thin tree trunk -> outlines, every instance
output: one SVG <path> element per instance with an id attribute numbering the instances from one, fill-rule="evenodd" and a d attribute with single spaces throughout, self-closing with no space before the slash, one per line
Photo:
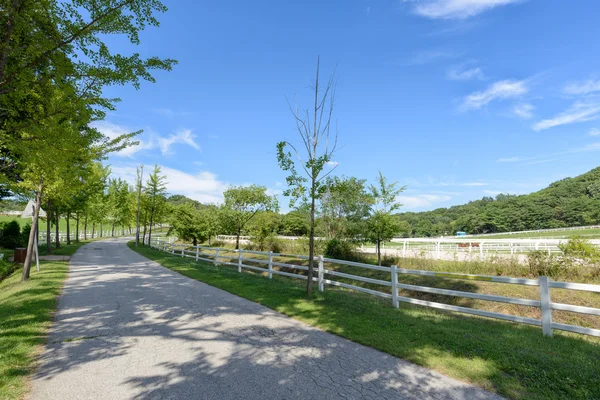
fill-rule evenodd
<path id="1" fill-rule="evenodd" d="M 88 217 L 86 213 L 84 220 L 84 240 L 87 240 L 87 233 Z"/>
<path id="2" fill-rule="evenodd" d="M 238 250 L 239 248 L 239 243 L 241 232 L 241 228 L 238 227 L 236 239 L 236 245 L 235 249 Z"/>
<path id="3" fill-rule="evenodd" d="M 95 227 L 96 223 L 94 221 L 92 224 L 92 229 L 91 238 L 94 239 L 95 231 Z"/>
<path id="4" fill-rule="evenodd" d="M 150 216 L 149 228 L 148 237 L 148 245 L 152 244 L 151 243 L 152 228 L 153 224 L 153 212 Z"/>
<path id="5" fill-rule="evenodd" d="M 56 236 L 55 240 L 56 244 L 56 249 L 60 248 L 60 238 L 59 233 L 60 235 L 59 226 L 59 218 L 60 218 L 58 210 L 56 210 L 55 213 L 55 230 Z"/>
<path id="6" fill-rule="evenodd" d="M 52 211 L 50 202 L 47 204 L 49 205 L 47 215 L 46 221 L 47 223 L 46 232 L 47 238 L 46 236 L 47 253 L 50 254 L 52 249 L 51 234 Z"/>
<path id="7" fill-rule="evenodd" d="M 103 225 L 101 221 L 100 224 L 99 237 L 103 237 Z"/>
<path id="8" fill-rule="evenodd" d="M 79 213 L 76 213 L 76 239 L 75 237 L 76 242 L 79 242 L 79 227 L 80 217 Z"/>
<path id="9" fill-rule="evenodd" d="M 67 245 L 69 245 L 71 244 L 70 233 L 70 212 L 67 212 L 66 217 L 66 235 L 67 233 L 66 241 Z"/>
<path id="10" fill-rule="evenodd" d="M 381 266 L 381 241 L 378 237 L 376 245 L 377 251 L 377 255 L 378 265 Z"/>
<path id="11" fill-rule="evenodd" d="M 29 279 L 32 260 L 33 258 L 34 246 L 39 224 L 39 212 L 41 201 L 43 185 L 41 180 L 37 191 L 36 196 L 34 215 L 30 232 L 29 237 L 26 256 L 22 276 L 22 281 L 25 281 Z"/>
<path id="12" fill-rule="evenodd" d="M 113 238 L 114 236 L 115 224 L 113 220 L 112 226 L 111 235 Z"/>
<path id="13" fill-rule="evenodd" d="M 307 291 L 308 298 L 312 298 L 313 275 L 314 269 L 314 252 L 315 214 L 315 178 L 312 179 L 311 196 L 310 232 L 309 241 L 309 263 L 308 268 Z"/>

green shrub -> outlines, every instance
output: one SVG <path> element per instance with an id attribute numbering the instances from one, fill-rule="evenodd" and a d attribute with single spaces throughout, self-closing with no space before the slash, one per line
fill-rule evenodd
<path id="1" fill-rule="evenodd" d="M 2 235 L 0 238 L 0 246 L 10 249 L 14 249 L 20 246 L 22 243 L 21 229 L 19 223 L 15 220 L 8 222 L 4 223 L 2 229 Z"/>
<path id="2" fill-rule="evenodd" d="M 0 259 L 0 281 L 1 281 L 13 273 L 19 266 L 18 264 L 12 263 L 4 259 Z"/>
<path id="3" fill-rule="evenodd" d="M 565 256 L 572 257 L 580 258 L 586 260 L 600 260 L 600 250 L 595 246 L 591 244 L 588 240 L 578 237 L 572 237 L 565 243 L 559 244 L 559 247 Z"/>
<path id="4" fill-rule="evenodd" d="M 338 260 L 356 261 L 359 257 L 355 250 L 355 244 L 350 242 L 336 239 L 332 239 L 327 241 L 325 245 L 325 256 L 329 258 L 340 259 Z"/>
<path id="5" fill-rule="evenodd" d="M 210 243 L 210 247 L 218 247 L 220 248 L 225 247 L 225 242 L 220 240 L 215 240 Z"/>

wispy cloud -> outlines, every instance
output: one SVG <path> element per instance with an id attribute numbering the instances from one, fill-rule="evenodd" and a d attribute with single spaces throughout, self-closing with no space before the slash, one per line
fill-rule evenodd
<path id="1" fill-rule="evenodd" d="M 502 163 L 507 163 L 528 162 L 528 164 L 538 164 L 538 163 L 554 161 L 557 159 L 554 157 L 572 154 L 590 152 L 600 151 L 600 142 L 595 142 L 589 144 L 585 146 L 574 148 L 564 151 L 555 153 L 547 154 L 536 156 L 522 157 L 520 156 L 516 157 L 512 157 L 498 158 L 495 162 Z"/>
<path id="2" fill-rule="evenodd" d="M 335 161 L 327 161 L 326 163 L 329 167 L 333 168 L 338 166 L 339 164 L 339 162 Z"/>
<path id="3" fill-rule="evenodd" d="M 524 119 L 531 119 L 533 116 L 533 111 L 535 108 L 532 104 L 526 103 L 522 103 L 518 104 L 514 107 L 513 112 L 517 117 Z"/>
<path id="4" fill-rule="evenodd" d="M 139 143 L 139 145 L 127 147 L 114 155 L 125 157 L 132 157 L 137 153 L 144 150 L 160 149 L 162 155 L 172 155 L 171 147 L 176 144 L 184 144 L 198 150 L 202 150 L 195 140 L 196 136 L 188 129 L 184 129 L 166 137 L 153 133 L 146 135 L 146 138 L 135 138 Z M 133 132 L 137 130 L 128 128 L 128 127 L 104 121 L 97 121 L 91 125 L 104 135 L 112 139 L 124 134 Z"/>
<path id="5" fill-rule="evenodd" d="M 503 80 L 494 83 L 487 88 L 486 90 L 470 94 L 464 99 L 461 107 L 464 110 L 475 109 L 479 109 L 485 106 L 494 100 L 501 99 L 515 98 L 523 95 L 527 93 L 528 89 L 524 80 Z"/>
<path id="6" fill-rule="evenodd" d="M 595 120 L 600 118 L 600 103 L 577 102 L 565 111 L 551 118 L 539 121 L 532 126 L 532 130 L 539 131 L 558 126 Z"/>
<path id="7" fill-rule="evenodd" d="M 191 147 L 197 150 L 201 150 L 200 146 L 195 142 L 195 136 L 190 129 L 185 129 L 178 132 L 167 137 L 161 137 L 157 138 L 158 143 L 162 154 L 167 155 L 172 154 L 170 149 L 172 145 L 177 144 L 186 144 Z"/>
<path id="8" fill-rule="evenodd" d="M 446 202 L 452 199 L 452 197 L 448 195 L 430 194 L 418 194 L 420 195 L 410 196 L 401 195 L 396 197 L 396 200 L 402 204 L 404 209 L 412 209 L 429 207 L 435 204 L 440 203 Z"/>
<path id="9" fill-rule="evenodd" d="M 521 0 L 425 0 L 417 3 L 414 8 L 415 13 L 424 17 L 435 19 L 458 19 L 462 20 L 479 14 L 497 7 L 521 2 Z"/>
<path id="10" fill-rule="evenodd" d="M 592 128 L 588 133 L 589 136 L 599 136 L 600 134 L 600 129 L 596 128 Z"/>
<path id="11" fill-rule="evenodd" d="M 461 81 L 474 80 L 482 80 L 486 78 L 483 72 L 480 67 L 466 68 L 463 66 L 456 66 L 449 69 L 447 73 L 448 79 L 453 80 Z"/>
<path id="12" fill-rule="evenodd" d="M 588 80 L 575 82 L 570 83 L 565 86 L 563 92 L 569 95 L 586 95 L 591 94 L 596 92 L 600 92 L 600 79 L 592 79 Z"/>
<path id="13" fill-rule="evenodd" d="M 115 139 L 119 136 L 137 131 L 139 129 L 130 129 L 125 126 L 119 125 L 105 121 L 97 121 L 92 124 L 92 127 L 98 130 L 102 134 L 111 139 Z M 123 157 L 132 157 L 139 151 L 152 149 L 155 146 L 149 141 L 136 138 L 138 145 L 127 147 L 120 151 L 113 154 Z"/>

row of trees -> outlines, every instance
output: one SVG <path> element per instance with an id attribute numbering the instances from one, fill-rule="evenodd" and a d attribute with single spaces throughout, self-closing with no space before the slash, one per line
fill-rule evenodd
<path id="1" fill-rule="evenodd" d="M 37 231 L 40 206 L 44 203 L 50 213 L 49 218 L 54 221 L 61 215 L 84 214 L 93 219 L 99 210 L 91 206 L 100 192 L 95 185 L 101 183 L 105 173 L 99 163 L 110 153 L 134 144 L 135 132 L 112 138 L 106 137 L 93 127 L 93 122 L 104 118 L 107 110 L 114 110 L 117 100 L 103 96 L 103 90 L 106 86 L 131 84 L 138 89 L 142 80 L 154 81 L 152 74 L 154 70 L 171 70 L 175 60 L 152 57 L 145 59 L 136 53 L 126 54 L 112 52 L 108 42 L 117 43 L 110 36 L 126 37 L 134 46 L 140 44 L 140 32 L 148 26 L 158 26 L 157 13 L 166 12 L 166 7 L 158 0 L 7 0 L 1 2 L 0 25 L 0 119 L 0 196 L 5 197 L 18 194 L 35 199 L 34 213 L 22 280 L 28 279 L 33 251 L 33 240 Z"/>
<path id="2" fill-rule="evenodd" d="M 224 202 L 221 206 L 201 204 L 190 200 L 171 206 L 171 215 L 169 222 L 172 232 L 182 239 L 196 244 L 209 241 L 218 234 L 236 235 L 236 249 L 239 248 L 239 235 L 250 235 L 253 242 L 262 248 L 264 243 L 277 234 L 287 234 L 305 236 L 310 235 L 310 208 L 308 204 L 302 204 L 299 208 L 284 215 L 278 213 L 277 197 L 267 195 L 266 187 L 254 185 L 233 187 L 224 192 Z M 389 183 L 380 172 L 375 184 L 369 185 L 366 180 L 349 177 L 328 177 L 323 184 L 323 193 L 315 208 L 315 235 L 329 240 L 334 239 L 354 243 L 369 241 L 376 244 L 379 263 L 381 260 L 381 243 L 394 237 L 405 228 L 406 223 L 398 219 L 395 213 L 401 205 L 395 199 L 403 189 L 396 183 Z"/>

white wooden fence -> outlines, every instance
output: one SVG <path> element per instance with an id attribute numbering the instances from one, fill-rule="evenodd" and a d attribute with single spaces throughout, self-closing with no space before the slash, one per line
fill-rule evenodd
<path id="1" fill-rule="evenodd" d="M 323 291 L 326 284 L 358 291 L 385 298 L 391 299 L 393 306 L 399 308 L 399 301 L 432 308 L 452 311 L 532 325 L 542 327 L 544 336 L 552 336 L 552 329 L 561 330 L 600 337 L 600 330 L 566 324 L 552 322 L 552 310 L 560 310 L 596 316 L 600 316 L 600 309 L 552 302 L 549 289 L 554 288 L 600 293 L 600 285 L 560 282 L 555 282 L 544 276 L 537 279 L 502 277 L 403 269 L 396 266 L 387 267 L 327 258 L 320 256 L 314 258 L 318 262 L 317 277 L 313 278 L 318 284 L 318 290 Z M 305 266 L 273 261 L 273 257 L 282 257 L 309 260 L 309 256 L 282 254 L 278 253 L 228 249 L 171 243 L 157 239 L 152 242 L 151 246 L 174 255 L 225 265 L 236 266 L 240 273 L 245 269 L 266 273 L 270 279 L 274 274 L 294 278 L 307 280 L 307 276 L 273 269 L 274 266 L 304 271 L 309 269 Z M 398 274 L 429 276 L 450 279 L 479 281 L 531 286 L 538 286 L 540 290 L 540 300 L 534 300 L 443 289 L 399 283 Z M 399 296 L 398 289 L 450 296 L 461 297 L 541 308 L 542 320 L 422 300 Z M 390 280 L 375 279 L 349 274 L 326 268 L 326 263 L 330 265 L 342 265 L 386 272 L 390 274 Z M 391 287 L 391 294 L 329 279 L 328 277 L 337 277 L 384 286 Z M 244 264 L 244 262 L 259 263 L 267 267 L 261 267 Z M 267 258 L 253 258 L 256 254 Z M 234 251 L 235 255 L 224 255 Z"/>

